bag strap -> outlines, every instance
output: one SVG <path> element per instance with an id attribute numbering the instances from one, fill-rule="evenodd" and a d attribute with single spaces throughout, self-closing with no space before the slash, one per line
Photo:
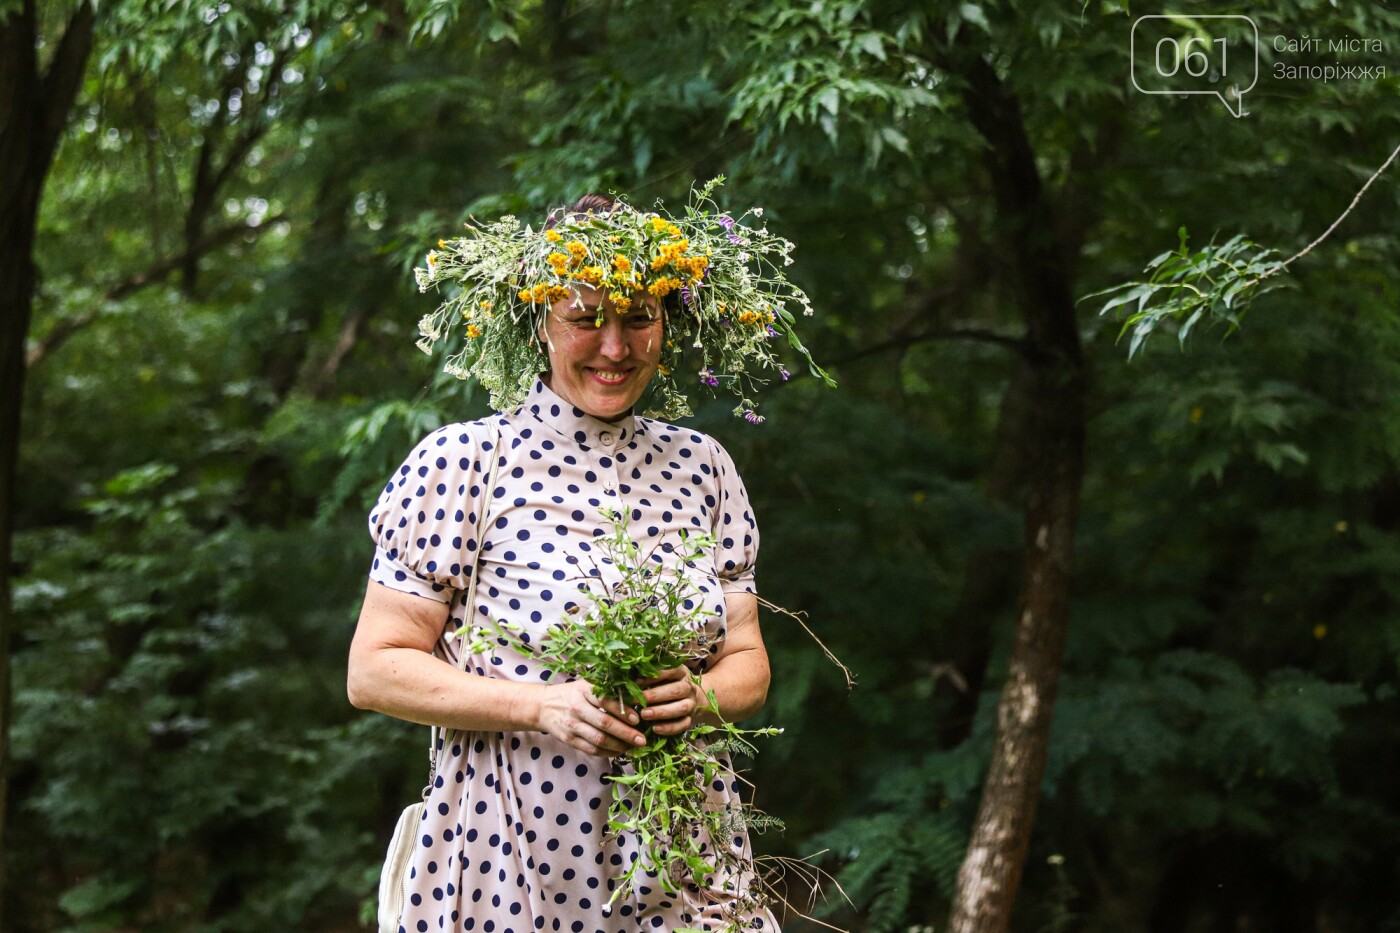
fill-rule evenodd
<path id="1" fill-rule="evenodd" d="M 481 557 L 484 549 L 484 532 L 487 526 L 487 517 L 502 458 L 500 447 L 501 432 L 499 422 L 493 417 L 490 427 L 490 449 L 491 465 L 488 478 L 482 487 L 476 510 L 477 521 L 474 534 L 475 550 L 470 572 L 467 596 L 464 606 L 464 626 L 472 623 Z M 431 726 L 429 755 L 430 769 L 428 786 L 423 790 L 425 800 L 439 770 L 439 738 L 444 751 L 451 731 L 445 727 Z M 464 639 L 458 646 L 457 670 L 466 671 L 468 654 Z"/>

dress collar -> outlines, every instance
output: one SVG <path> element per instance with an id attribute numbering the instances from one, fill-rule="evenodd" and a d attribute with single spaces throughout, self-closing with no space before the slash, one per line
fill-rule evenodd
<path id="1" fill-rule="evenodd" d="M 590 415 L 563 399 L 538 378 L 521 408 L 564 436 L 572 439 L 587 449 L 592 447 L 613 448 L 628 445 L 637 431 L 637 420 L 632 411 L 614 423 Z"/>

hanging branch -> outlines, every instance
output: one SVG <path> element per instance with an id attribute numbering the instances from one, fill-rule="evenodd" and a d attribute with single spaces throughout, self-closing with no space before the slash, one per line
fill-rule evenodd
<path id="1" fill-rule="evenodd" d="M 1115 312 L 1125 315 L 1118 338 L 1132 331 L 1128 352 L 1130 360 L 1157 329 L 1169 321 L 1182 321 L 1176 335 L 1183 346 L 1192 329 L 1203 318 L 1227 323 L 1227 336 L 1238 328 L 1253 299 L 1282 285 L 1278 276 L 1325 241 L 1351 213 L 1374 182 L 1400 157 L 1400 145 L 1372 175 L 1337 219 L 1324 232 L 1295 255 L 1283 260 L 1273 258 L 1278 254 L 1239 234 L 1217 247 L 1213 241 L 1200 251 L 1188 249 L 1186 227 L 1178 228 L 1179 244 L 1177 250 L 1159 255 L 1145 266 L 1146 280 L 1123 283 L 1085 296 L 1082 300 L 1116 294 L 1100 310 L 1100 316 Z"/>

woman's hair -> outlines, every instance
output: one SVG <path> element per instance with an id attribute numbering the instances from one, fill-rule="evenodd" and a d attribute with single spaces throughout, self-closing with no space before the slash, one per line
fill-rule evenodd
<path id="1" fill-rule="evenodd" d="M 561 221 L 567 218 L 581 217 L 591 212 L 600 213 L 609 212 L 613 210 L 617 203 L 615 199 L 605 195 L 594 193 L 590 193 L 582 196 L 570 206 L 557 208 L 551 211 L 545 223 L 544 229 L 552 229 Z"/>

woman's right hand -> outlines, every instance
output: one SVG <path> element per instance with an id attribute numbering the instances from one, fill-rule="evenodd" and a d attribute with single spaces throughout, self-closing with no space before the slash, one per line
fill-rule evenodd
<path id="1" fill-rule="evenodd" d="M 633 726 L 641 722 L 636 711 L 623 707 L 616 699 L 595 697 L 590 682 L 581 679 L 544 688 L 540 702 L 539 729 L 587 754 L 612 758 L 631 749 L 645 744 L 645 736 Z"/>

